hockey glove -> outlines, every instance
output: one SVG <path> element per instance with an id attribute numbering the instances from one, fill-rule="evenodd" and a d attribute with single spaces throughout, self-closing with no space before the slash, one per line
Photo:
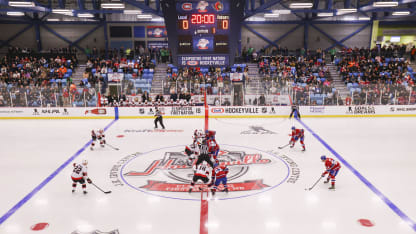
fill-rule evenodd
<path id="1" fill-rule="evenodd" d="M 93 181 L 89 178 L 87 178 L 87 181 L 90 185 L 92 182 Z"/>

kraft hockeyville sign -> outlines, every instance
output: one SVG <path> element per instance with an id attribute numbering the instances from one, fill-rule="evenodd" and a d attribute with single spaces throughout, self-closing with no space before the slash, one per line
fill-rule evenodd
<path id="1" fill-rule="evenodd" d="M 189 187 L 193 176 L 193 168 L 187 163 L 188 157 L 184 152 L 185 146 L 173 146 L 142 153 L 134 154 L 127 156 L 114 165 L 110 173 L 110 178 L 115 186 L 123 186 L 127 185 L 133 189 L 153 195 L 167 198 L 189 200 L 200 200 L 193 197 L 188 194 Z M 243 146 L 225 145 L 221 145 L 222 149 L 218 156 L 221 165 L 225 165 L 230 169 L 227 177 L 229 192 L 223 199 L 231 199 L 249 196 L 270 190 L 275 188 L 287 181 L 290 177 L 291 171 L 290 165 L 283 159 L 272 153 Z M 199 191 L 200 184 L 195 186 L 193 191 Z"/>

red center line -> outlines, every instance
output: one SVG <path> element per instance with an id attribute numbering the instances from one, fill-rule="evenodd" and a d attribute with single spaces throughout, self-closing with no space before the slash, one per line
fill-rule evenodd
<path id="1" fill-rule="evenodd" d="M 208 200 L 202 199 L 201 202 L 200 220 L 200 234 L 208 234 L 208 227 L 206 225 L 208 221 Z"/>

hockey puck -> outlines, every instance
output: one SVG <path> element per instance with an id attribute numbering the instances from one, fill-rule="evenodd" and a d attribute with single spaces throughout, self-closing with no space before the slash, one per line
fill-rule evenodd
<path id="1" fill-rule="evenodd" d="M 49 223 L 38 223 L 36 224 L 31 226 L 30 229 L 34 231 L 38 231 L 46 229 L 49 225 Z"/>
<path id="2" fill-rule="evenodd" d="M 117 135 L 118 138 L 123 138 L 125 136 L 123 135 Z"/>

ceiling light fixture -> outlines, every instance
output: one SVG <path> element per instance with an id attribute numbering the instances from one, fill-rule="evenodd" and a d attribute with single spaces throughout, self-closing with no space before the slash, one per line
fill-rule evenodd
<path id="1" fill-rule="evenodd" d="M 77 17 L 84 18 L 92 18 L 95 16 L 93 14 L 87 13 L 81 13 L 77 14 Z"/>
<path id="2" fill-rule="evenodd" d="M 8 4 L 9 6 L 16 7 L 34 7 L 35 5 L 35 3 L 33 2 L 27 2 L 13 1 L 9 1 Z"/>
<path id="3" fill-rule="evenodd" d="M 123 3 L 102 3 L 101 6 L 101 8 L 107 9 L 108 8 L 119 9 L 123 9 L 125 8 L 125 4 Z"/>
<path id="4" fill-rule="evenodd" d="M 7 15 L 12 16 L 24 16 L 24 13 L 22 12 L 7 12 Z"/>
<path id="5" fill-rule="evenodd" d="M 410 11 L 396 11 L 398 12 L 393 12 L 392 15 L 395 16 L 403 16 L 411 14 L 410 13 Z"/>
<path id="6" fill-rule="evenodd" d="M 331 17 L 335 15 L 331 12 L 321 12 L 316 15 L 319 17 Z"/>
<path id="7" fill-rule="evenodd" d="M 313 4 L 311 3 L 291 3 L 289 6 L 289 8 L 294 8 L 292 9 L 301 8 L 312 8 Z"/>
<path id="8" fill-rule="evenodd" d="M 140 14 L 143 12 L 140 10 L 124 10 L 123 13 L 126 14 Z"/>
<path id="9" fill-rule="evenodd" d="M 374 2 L 373 5 L 375 7 L 394 7 L 398 6 L 398 2 Z"/>

